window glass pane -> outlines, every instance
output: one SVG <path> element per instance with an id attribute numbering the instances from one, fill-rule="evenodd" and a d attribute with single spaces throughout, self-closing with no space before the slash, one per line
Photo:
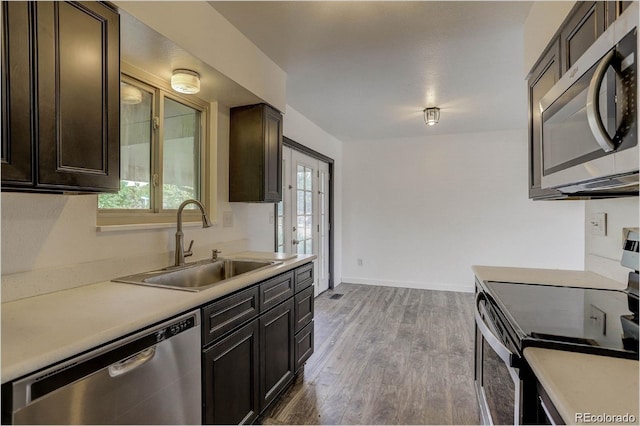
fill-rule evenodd
<path id="1" fill-rule="evenodd" d="M 284 218 L 282 217 L 278 217 L 277 222 L 277 246 L 280 248 L 278 249 L 283 248 L 284 240 Z"/>
<path id="2" fill-rule="evenodd" d="M 187 199 L 199 199 L 200 187 L 200 111 L 168 98 L 164 98 L 164 118 L 163 163 L 163 209 L 177 209 L 181 203 Z M 188 208 L 196 208 L 193 204 Z"/>
<path id="3" fill-rule="evenodd" d="M 121 82 L 121 123 L 120 127 L 121 137 L 121 172 L 120 191 L 116 194 L 101 194 L 98 198 L 98 208 L 103 209 L 151 209 L 151 189 L 150 182 L 151 170 L 152 112 L 153 94 L 133 85 Z"/>

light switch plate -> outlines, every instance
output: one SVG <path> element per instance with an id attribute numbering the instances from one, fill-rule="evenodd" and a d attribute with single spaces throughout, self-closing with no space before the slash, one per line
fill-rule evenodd
<path id="1" fill-rule="evenodd" d="M 233 212 L 231 211 L 224 211 L 223 214 L 223 227 L 226 228 L 233 227 Z"/>
<path id="2" fill-rule="evenodd" d="M 594 236 L 607 236 L 607 213 L 595 213 L 591 216 L 590 223 L 590 234 Z"/>

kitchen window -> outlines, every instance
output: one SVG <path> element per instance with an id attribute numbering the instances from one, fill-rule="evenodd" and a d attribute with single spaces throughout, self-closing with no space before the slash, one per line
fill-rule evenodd
<path id="1" fill-rule="evenodd" d="M 122 73 L 121 82 L 121 130 L 120 191 L 116 194 L 102 194 L 98 196 L 98 226 L 156 223 L 174 223 L 175 211 L 185 199 L 198 199 L 211 211 L 205 192 L 206 175 L 207 119 L 209 111 L 209 104 L 192 96 L 183 96 L 175 93 L 158 82 Z M 199 215 L 194 211 L 193 216 L 185 209 L 185 219 L 199 220 Z M 186 209 L 194 209 L 192 205 Z"/>

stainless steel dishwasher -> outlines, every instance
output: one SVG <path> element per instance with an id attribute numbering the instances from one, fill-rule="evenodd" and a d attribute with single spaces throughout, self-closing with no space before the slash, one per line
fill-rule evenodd
<path id="1" fill-rule="evenodd" d="M 201 396 L 200 317 L 198 310 L 126 337 L 113 343 L 14 382 L 12 386 L 12 420 L 14 424 L 200 424 L 202 416 Z"/>

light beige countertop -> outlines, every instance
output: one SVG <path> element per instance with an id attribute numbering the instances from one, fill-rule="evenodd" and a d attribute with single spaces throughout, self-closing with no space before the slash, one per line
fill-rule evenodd
<path id="1" fill-rule="evenodd" d="M 1 382 L 5 383 L 78 354 L 179 314 L 196 308 L 211 301 L 314 260 L 316 255 L 299 255 L 270 268 L 237 276 L 206 290 L 195 292 L 112 282 L 108 281 L 5 303 L 1 304 Z M 244 252 L 230 257 L 255 258 L 265 259 L 266 254 L 259 252 Z"/>
<path id="2" fill-rule="evenodd" d="M 532 347 L 524 349 L 524 355 L 535 374 L 566 424 L 585 423 L 576 418 L 576 414 L 581 415 L 588 413 L 595 416 L 602 415 L 632 415 L 635 419 L 633 423 L 637 424 L 640 419 L 639 404 L 639 361 Z M 617 423 L 605 420 L 599 423 Z"/>
<path id="3" fill-rule="evenodd" d="M 576 413 L 619 415 L 629 414 L 635 416 L 635 424 L 640 420 L 638 405 L 639 391 L 638 375 L 640 363 L 636 360 L 631 360 L 595 355 L 531 347 L 524 349 L 524 355 L 535 374 L 563 419 L 568 424 L 580 423 L 575 418 Z M 479 280 L 505 282 L 540 284 L 607 289 L 625 289 L 626 285 L 592 272 L 582 271 L 504 267 L 482 266 L 472 266 L 473 272 Z"/>
<path id="4" fill-rule="evenodd" d="M 571 287 L 581 287 L 611 289 L 626 289 L 626 284 L 616 281 L 593 272 L 573 270 L 544 269 L 528 268 L 485 266 L 474 265 L 472 269 L 476 277 L 482 281 L 511 282 L 520 283 L 556 285 Z"/>

